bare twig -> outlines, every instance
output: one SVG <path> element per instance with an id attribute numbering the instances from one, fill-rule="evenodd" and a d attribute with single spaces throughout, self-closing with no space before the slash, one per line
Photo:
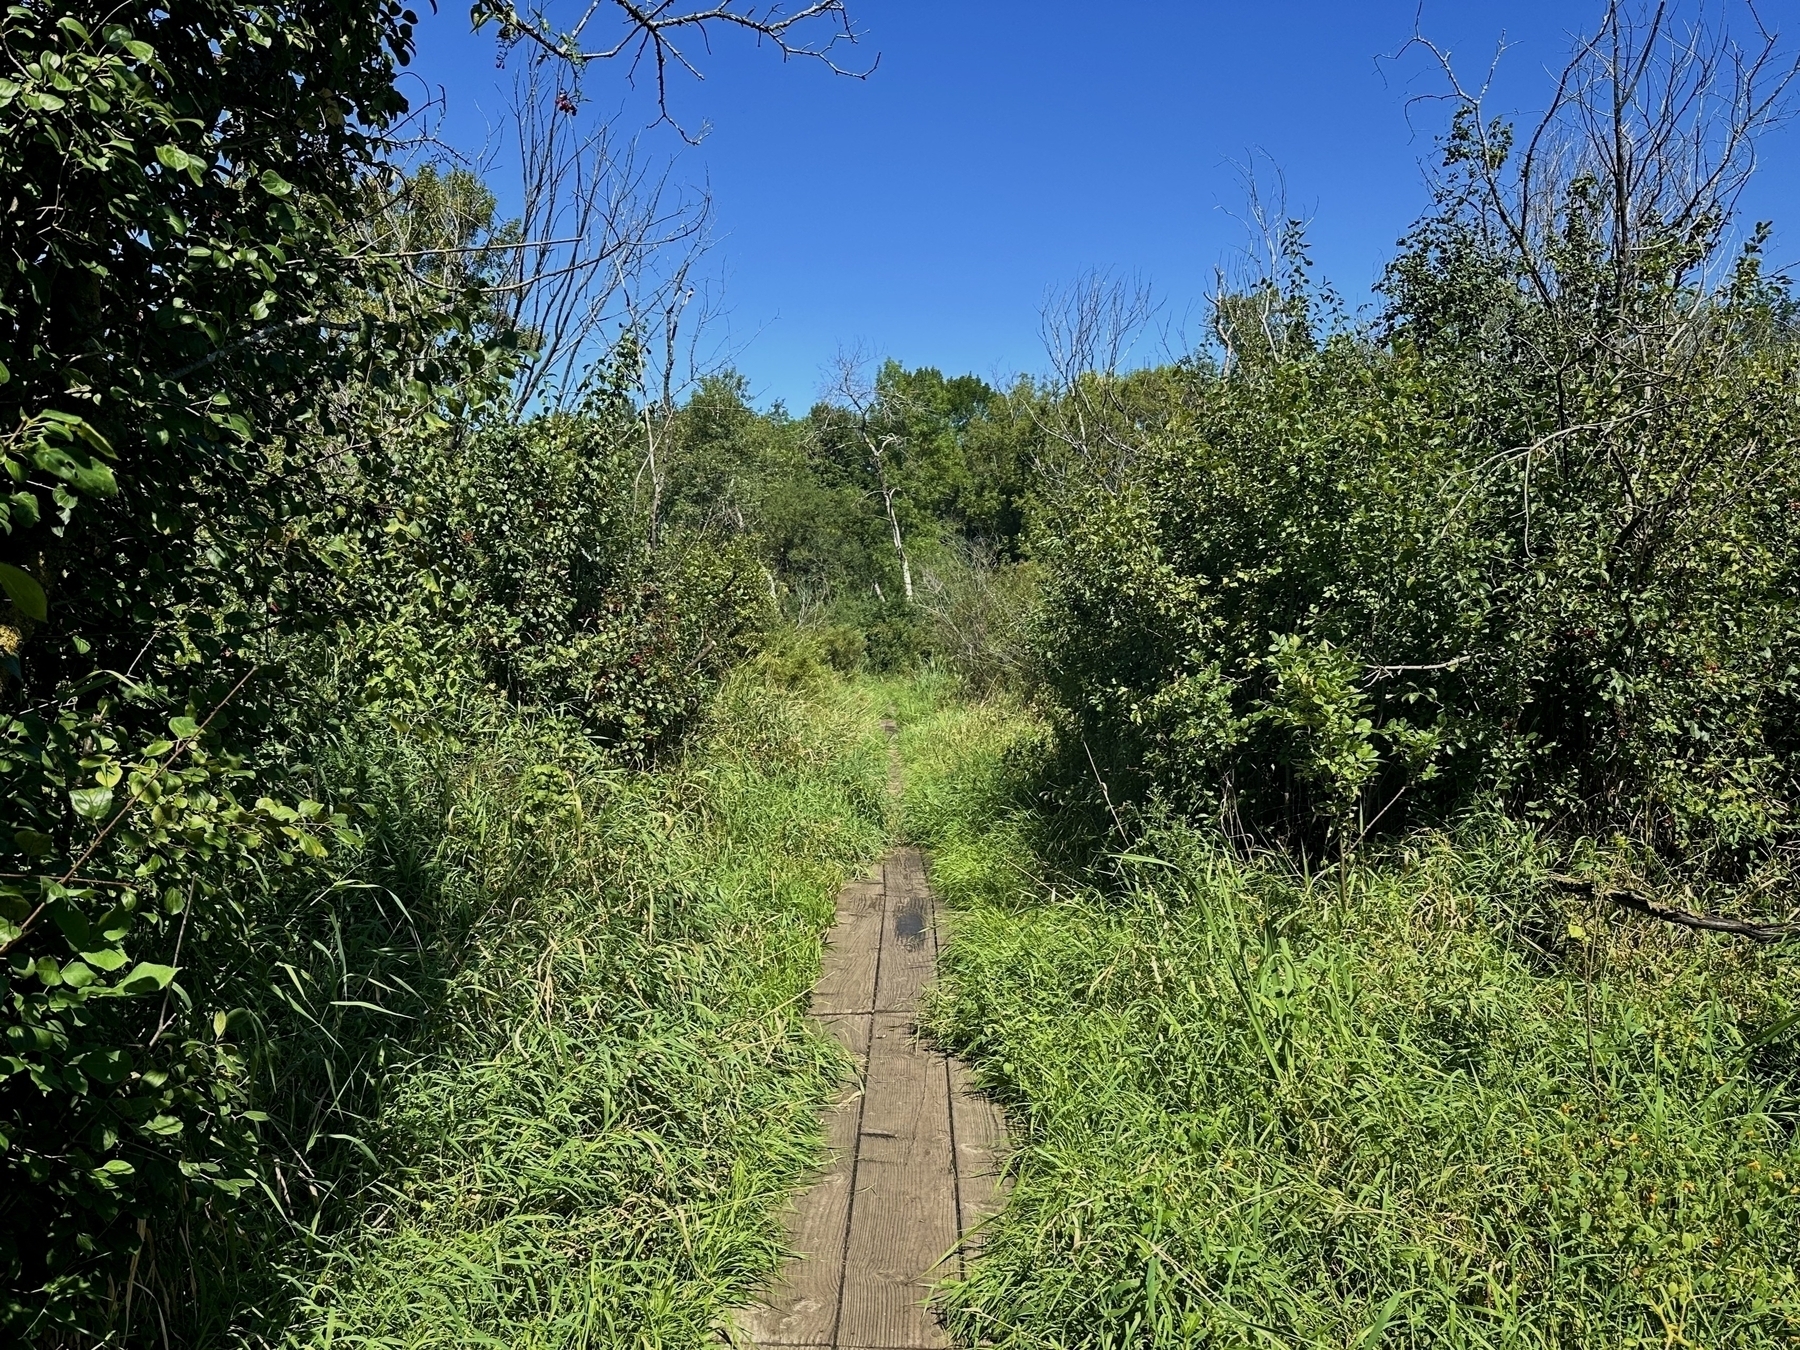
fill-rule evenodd
<path id="1" fill-rule="evenodd" d="M 859 37 L 844 0 L 812 0 L 786 12 L 781 4 L 756 4 L 725 0 L 700 8 L 686 9 L 668 0 L 592 0 L 570 29 L 559 30 L 540 7 L 523 13 L 512 0 L 476 0 L 471 13 L 477 25 L 496 24 L 502 43 L 530 42 L 542 58 L 565 62 L 579 73 L 593 62 L 627 57 L 629 81 L 647 60 L 653 69 L 659 122 L 666 122 L 690 143 L 697 140 L 670 114 L 668 80 L 672 67 L 699 81 L 705 77 L 684 48 L 690 37 L 708 48 L 713 31 L 734 31 L 775 50 L 782 59 L 813 60 L 839 76 L 862 80 L 872 73 L 879 59 L 860 69 L 840 65 L 834 53 L 841 47 L 858 43 Z M 589 30 L 602 15 L 611 17 L 615 26 L 595 43 Z"/>

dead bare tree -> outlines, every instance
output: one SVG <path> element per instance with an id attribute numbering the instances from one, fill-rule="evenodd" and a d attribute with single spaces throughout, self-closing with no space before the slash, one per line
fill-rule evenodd
<path id="1" fill-rule="evenodd" d="M 868 458 L 891 531 L 894 548 L 902 577 L 904 598 L 909 605 L 915 601 L 915 591 L 910 559 L 896 506 L 899 485 L 890 471 L 889 457 L 904 444 L 905 436 L 885 415 L 894 411 L 884 406 L 877 380 L 869 374 L 869 359 L 859 351 L 841 350 L 832 364 L 825 393 L 849 413 L 854 435 Z"/>
<path id="2" fill-rule="evenodd" d="M 1279 360 L 1312 336 L 1313 315 L 1304 241 L 1309 222 L 1291 209 L 1285 173 L 1269 158 L 1267 169 L 1259 168 L 1257 151 L 1235 165 L 1244 200 L 1241 212 L 1228 212 L 1244 230 L 1246 242 L 1232 262 L 1215 268 L 1213 288 L 1206 301 L 1212 340 L 1220 351 L 1222 371 L 1228 375 Z"/>
<path id="3" fill-rule="evenodd" d="M 666 271 L 645 271 L 625 285 L 623 295 L 627 324 L 637 357 L 635 384 L 644 449 L 638 478 L 639 490 L 648 489 L 646 545 L 653 552 L 660 540 L 665 493 L 675 465 L 676 429 L 682 400 L 729 359 L 717 344 L 705 345 L 719 311 L 717 292 L 697 277 L 696 267 L 704 254 L 695 249 L 675 259 Z"/>
<path id="4" fill-rule="evenodd" d="M 673 187 L 667 164 L 648 161 L 635 140 L 621 141 L 607 123 L 585 125 L 566 91 L 545 78 L 546 68 L 534 62 L 516 80 L 512 114 L 520 175 L 520 209 L 499 281 L 490 289 L 510 323 L 532 340 L 532 350 L 515 388 L 515 407 L 559 406 L 583 394 L 586 376 L 623 330 L 683 291 L 707 246 L 712 204 L 706 195 Z"/>
<path id="5" fill-rule="evenodd" d="M 1547 407 L 1551 415 L 1483 463 L 1476 476 L 1507 473 L 1518 482 L 1524 552 L 1534 549 L 1534 488 L 1547 464 L 1561 475 L 1583 472 L 1608 482 L 1618 505 L 1609 532 L 1618 577 L 1649 576 L 1659 553 L 1706 532 L 1709 517 L 1789 463 L 1757 446 L 1683 434 L 1744 353 L 1742 286 L 1759 284 L 1761 234 L 1736 235 L 1739 202 L 1756 165 L 1757 140 L 1789 117 L 1800 63 L 1752 0 L 1691 14 L 1681 5 L 1608 0 L 1595 32 L 1577 40 L 1543 113 L 1521 130 L 1488 110 L 1494 64 L 1478 84 L 1464 81 L 1445 50 L 1418 34 L 1402 49 L 1423 51 L 1441 74 L 1452 115 L 1440 201 L 1449 201 L 1453 231 L 1512 288 L 1495 292 L 1482 346 L 1498 380 L 1529 382 L 1535 392 L 1513 406 Z M 1708 494 L 1708 511 L 1689 510 L 1701 480 L 1731 486 Z"/>
<path id="6" fill-rule="evenodd" d="M 1472 182 L 1476 218 L 1493 248 L 1511 254 L 1532 300 L 1552 319 L 1550 329 L 1602 345 L 1625 367 L 1648 376 L 1700 351 L 1696 329 L 1710 312 L 1709 295 L 1730 257 L 1721 247 L 1736 218 L 1739 200 L 1755 168 L 1757 139 L 1792 114 L 1789 94 L 1800 67 L 1752 0 L 1739 4 L 1746 22 L 1736 27 L 1701 14 L 1684 22 L 1667 0 L 1651 5 L 1609 0 L 1597 30 L 1576 44 L 1545 110 L 1523 133 L 1487 110 L 1494 65 L 1478 85 L 1464 82 L 1446 50 L 1417 33 L 1406 46 L 1426 52 L 1443 77 L 1452 110 L 1451 161 Z M 1574 231 L 1597 236 L 1605 275 L 1596 275 L 1570 247 Z M 1564 356 L 1541 348 L 1547 366 Z"/>
<path id="7" fill-rule="evenodd" d="M 1041 417 L 1043 432 L 1113 491 L 1136 456 L 1143 428 L 1125 396 L 1125 369 L 1137 344 L 1159 309 L 1149 287 L 1141 281 L 1092 270 L 1063 291 L 1052 293 L 1040 311 L 1040 336 L 1050 361 L 1056 396 Z M 1047 462 L 1041 468 L 1055 474 L 1060 466 Z"/>
<path id="8" fill-rule="evenodd" d="M 387 305 L 428 307 L 470 290 L 479 291 L 487 325 L 519 336 L 523 348 L 511 389 L 514 414 L 568 406 L 585 396 L 596 373 L 606 370 L 621 338 L 670 296 L 686 291 L 709 244 L 710 198 L 672 183 L 670 166 L 645 155 L 637 141 L 621 139 L 607 123 L 585 123 L 541 65 L 532 65 L 515 80 L 508 118 L 512 154 L 494 150 L 471 163 L 440 157 L 369 188 L 369 209 L 361 227 L 371 252 L 397 262 Z M 508 166 L 517 172 L 516 217 L 496 222 L 496 198 L 486 183 Z"/>
<path id="9" fill-rule="evenodd" d="M 668 79 L 672 69 L 699 81 L 705 77 L 689 55 L 691 42 L 709 50 L 714 32 L 733 32 L 774 49 L 782 58 L 815 61 L 836 74 L 861 79 L 873 71 L 874 63 L 860 69 L 840 65 L 836 53 L 860 40 L 844 0 L 811 0 L 794 7 L 723 0 L 692 9 L 669 0 L 591 0 L 568 27 L 560 27 L 540 5 L 523 10 L 511 0 L 477 0 L 472 13 L 478 27 L 495 24 L 502 44 L 530 43 L 545 57 L 562 62 L 580 72 L 593 62 L 626 59 L 628 80 L 635 84 L 638 69 L 648 62 L 653 71 L 659 120 L 670 124 L 686 139 L 695 140 L 670 114 Z"/>

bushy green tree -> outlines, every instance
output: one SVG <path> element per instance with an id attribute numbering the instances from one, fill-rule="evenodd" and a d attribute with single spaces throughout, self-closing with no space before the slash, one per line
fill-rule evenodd
<path id="1" fill-rule="evenodd" d="M 0 33 L 0 192 L 9 201 L 0 284 L 0 441 L 13 489 L 5 507 L 6 675 L 0 736 L 10 875 L 0 901 L 8 1046 L 1 1058 L 0 1325 L 41 1337 L 88 1308 L 149 1220 L 222 1202 L 251 1184 L 255 1133 L 241 1089 L 243 1066 L 200 952 L 222 958 L 238 920 L 229 897 L 258 867 L 326 852 L 324 808 L 243 800 L 244 766 L 220 747 L 253 739 L 272 702 L 251 680 L 272 639 L 304 605 L 312 434 L 332 430 L 315 390 L 398 337 L 355 302 L 377 280 L 349 225 L 392 120 L 406 110 L 393 76 L 411 49 L 411 11 L 330 2 L 256 7 L 202 2 L 115 8 L 87 23 L 54 5 L 14 5 Z"/>

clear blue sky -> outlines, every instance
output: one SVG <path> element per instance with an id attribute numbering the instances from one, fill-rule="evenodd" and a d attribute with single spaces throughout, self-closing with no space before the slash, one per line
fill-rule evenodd
<path id="1" fill-rule="evenodd" d="M 1396 239 L 1426 202 L 1423 171 L 1442 110 L 1408 100 L 1441 87 L 1418 56 L 1389 62 L 1415 23 L 1477 73 L 1506 38 L 1496 109 L 1527 111 L 1541 102 L 1574 28 L 1590 26 L 1600 6 L 1583 0 L 1293 0 L 1129 0 L 1077 4 L 1062 0 L 850 0 L 874 74 L 860 82 L 724 39 L 704 58 L 705 82 L 674 81 L 672 107 L 687 125 L 711 128 L 691 150 L 665 129 L 646 133 L 648 147 L 676 157 L 678 176 L 710 186 L 720 231 L 714 262 L 723 274 L 737 361 L 760 400 L 807 406 L 840 345 L 988 377 L 1044 368 L 1037 317 L 1047 292 L 1096 267 L 1145 278 L 1174 318 L 1198 309 L 1215 267 L 1243 242 L 1237 162 L 1258 150 L 1283 169 L 1291 204 L 1310 217 L 1318 265 L 1352 303 L 1364 301 Z M 492 37 L 468 35 L 464 7 L 450 0 L 423 24 L 416 74 L 446 97 L 445 140 L 472 149 L 503 105 Z M 1800 217 L 1795 133 L 1786 128 L 1767 142 L 1750 212 L 1784 223 Z M 587 82 L 596 107 L 610 99 L 632 126 L 645 123 L 644 105 L 623 89 L 624 69 L 596 66 Z M 1775 262 L 1790 261 L 1800 230 L 1778 233 Z"/>

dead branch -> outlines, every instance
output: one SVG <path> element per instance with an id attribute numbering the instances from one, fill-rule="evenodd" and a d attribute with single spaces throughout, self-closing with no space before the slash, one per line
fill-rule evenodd
<path id="1" fill-rule="evenodd" d="M 904 599 L 909 605 L 915 602 L 915 587 L 910 561 L 896 507 L 899 485 L 889 477 L 888 455 L 906 442 L 904 435 L 880 425 L 884 395 L 878 381 L 867 374 L 868 358 L 859 351 L 840 350 L 834 362 L 826 394 L 836 397 L 852 415 L 856 433 L 868 457 L 891 530 L 894 548 L 902 576 Z"/>
<path id="2" fill-rule="evenodd" d="M 1771 943 L 1781 941 L 1800 933 L 1800 924 L 1775 921 L 1748 921 L 1710 914 L 1695 914 L 1687 911 L 1658 905 L 1637 892 L 1614 888 L 1606 888 L 1591 880 L 1552 874 L 1546 879 L 1560 890 L 1602 899 L 1626 909 L 1672 924 L 1694 930 L 1715 932 L 1744 937 L 1759 943 Z"/>
<path id="3" fill-rule="evenodd" d="M 515 80 L 513 115 L 521 174 L 520 213 L 515 229 L 526 238 L 545 241 L 537 246 L 510 250 L 496 288 L 512 325 L 533 339 L 535 349 L 514 391 L 517 410 L 543 403 L 558 406 L 580 395 L 583 377 L 619 333 L 685 290 L 688 273 L 706 246 L 712 206 L 707 196 L 677 191 L 671 185 L 667 166 L 654 167 L 641 158 L 636 142 L 620 143 L 608 125 L 582 126 L 552 82 L 533 66 Z"/>

